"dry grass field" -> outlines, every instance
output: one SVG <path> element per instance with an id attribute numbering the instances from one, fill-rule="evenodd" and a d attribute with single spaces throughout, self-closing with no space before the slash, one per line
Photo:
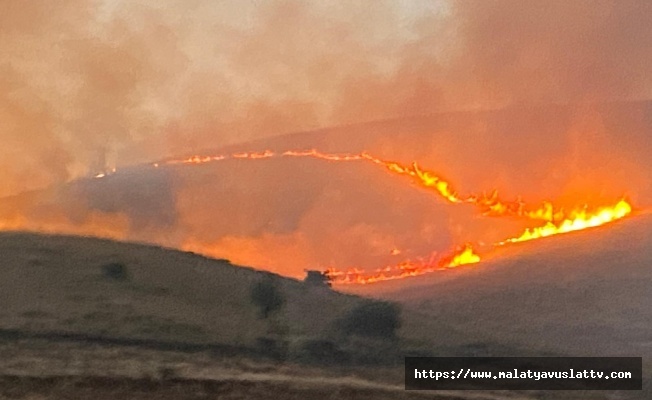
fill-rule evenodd
<path id="1" fill-rule="evenodd" d="M 406 393 L 403 389 L 401 351 L 431 351 L 436 347 L 446 351 L 465 350 L 460 335 L 439 323 L 431 323 L 418 312 L 405 309 L 402 314 L 403 325 L 395 341 L 349 339 L 337 333 L 338 320 L 364 299 L 247 268 L 233 266 L 223 260 L 213 260 L 193 254 L 150 246 L 79 237 L 52 236 L 21 233 L 2 233 L 0 237 L 2 260 L 0 292 L 0 398 L 24 399 L 59 398 L 338 398 L 423 398 L 423 393 Z M 331 363 L 302 353 L 304 343 L 321 340 L 335 342 L 344 351 L 359 351 L 382 355 L 381 360 L 353 365 Z M 249 296 L 253 283 L 270 277 L 275 281 L 285 299 L 282 309 L 273 319 L 261 319 Z M 270 324 L 284 327 L 282 336 L 289 348 L 287 356 L 280 360 L 261 346 L 260 339 L 269 336 Z M 119 279 L 106 274 L 105 266 L 117 264 L 125 267 L 125 276 Z M 442 394 L 439 398 L 456 398 L 451 394 Z M 488 393 L 483 398 L 495 398 Z"/>
<path id="2" fill-rule="evenodd" d="M 649 366 L 651 313 L 650 218 L 645 214 L 614 225 L 608 230 L 596 230 L 508 248 L 494 260 L 477 266 L 379 285 L 338 287 L 339 292 L 201 256 L 157 247 L 89 238 L 15 233 L 0 233 L 0 304 L 0 398 L 24 399 L 113 398 L 137 399 L 254 398 L 333 398 L 376 399 L 433 398 L 643 399 L 650 392 L 554 392 L 488 393 L 480 392 L 432 393 L 404 392 L 401 354 L 462 355 L 622 355 L 643 356 L 647 375 Z M 396 301 L 402 304 L 402 326 L 395 341 L 349 339 L 338 332 L 338 319 L 365 300 L 358 295 Z M 301 357 L 304 343 L 320 340 L 334 342 L 338 350 L 397 354 L 370 363 L 334 363 Z M 286 300 L 279 313 L 270 320 L 261 319 L 250 297 L 251 286 L 265 277 L 272 277 Z M 269 336 L 270 324 L 283 327 L 282 336 L 288 347 L 288 355 L 280 360 L 262 350 L 260 339 Z M 106 265 L 121 264 L 127 273 L 119 280 L 106 275 Z"/>

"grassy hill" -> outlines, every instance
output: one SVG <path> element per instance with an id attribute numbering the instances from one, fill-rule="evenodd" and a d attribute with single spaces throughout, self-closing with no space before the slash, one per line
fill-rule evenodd
<path id="1" fill-rule="evenodd" d="M 0 326 L 6 329 L 45 330 L 88 333 L 122 337 L 151 338 L 206 343 L 250 344 L 265 332 L 266 327 L 250 298 L 250 287 L 261 277 L 269 274 L 231 265 L 228 261 L 208 259 L 197 255 L 149 246 L 87 238 L 4 233 L 0 237 L 0 250 L 2 257 L 0 300 Z M 283 317 L 297 322 L 290 327 L 295 336 L 314 335 L 323 330 L 337 316 L 357 301 L 353 298 L 318 288 L 310 288 L 299 282 L 274 276 L 287 300 Z M 122 264 L 127 272 L 126 280 L 112 279 L 103 272 L 103 265 Z"/>
<path id="2" fill-rule="evenodd" d="M 650 370 L 652 357 L 652 228 L 652 215 L 646 213 L 599 228 L 501 248 L 493 259 L 474 266 L 413 279 L 366 286 L 350 287 L 350 291 L 358 294 L 400 301 L 407 307 L 418 309 L 424 316 L 466 334 L 466 340 L 475 344 L 478 355 L 521 355 L 519 348 L 542 355 L 591 356 L 626 356 L 643 357 L 644 373 L 644 392 L 608 395 L 621 399 L 650 398 L 652 377 Z M 493 344 L 487 348 L 484 343 Z"/>
<path id="3" fill-rule="evenodd" d="M 283 157 L 260 160 L 231 159 L 200 165 L 150 165 L 118 165 L 117 173 L 98 179 L 81 179 L 41 190 L 0 199 L 0 229 L 23 229 L 41 232 L 92 235 L 194 250 L 288 276 L 301 277 L 306 266 L 375 268 L 436 253 L 442 254 L 464 241 L 492 243 L 521 233 L 524 221 L 478 218 L 474 207 L 451 207 L 427 190 L 414 186 L 409 179 L 390 174 L 383 168 L 367 162 L 338 163 L 312 159 Z M 414 162 L 448 180 L 461 195 L 488 193 L 497 188 L 503 199 L 521 198 L 532 206 L 548 199 L 563 207 L 611 204 L 624 194 L 637 207 L 649 207 L 652 194 L 651 143 L 648 139 L 652 118 L 652 101 L 613 103 L 578 107 L 555 105 L 533 105 L 486 112 L 460 112 L 363 123 L 267 138 L 222 148 L 174 155 L 176 159 L 195 154 L 212 155 L 271 150 L 276 151 L 317 149 L 326 153 L 357 153 L 364 151 L 384 159 L 410 164 Z M 389 254 L 395 248 L 401 250 L 401 258 Z"/>
<path id="4" fill-rule="evenodd" d="M 1 266 L 0 271 L 0 337 L 5 358 L 0 365 L 2 372 L 29 366 L 43 374 L 76 370 L 60 360 L 86 353 L 98 371 L 147 370 L 149 365 L 175 365 L 184 377 L 222 379 L 226 376 L 276 382 L 304 374 L 304 389 L 306 384 L 323 396 L 329 393 L 323 377 L 355 375 L 400 386 L 402 365 L 349 370 L 334 366 L 292 367 L 257 361 L 245 368 L 256 372 L 255 378 L 243 378 L 242 365 L 215 372 L 216 365 L 224 365 L 226 359 L 205 355 L 205 351 L 225 346 L 241 359 L 269 332 L 270 321 L 262 320 L 250 297 L 251 286 L 266 276 L 274 281 L 287 301 L 274 322 L 287 328 L 285 334 L 297 352 L 306 340 L 342 340 L 341 349 L 373 347 L 381 342 L 352 340 L 338 333 L 338 321 L 365 299 L 321 288 L 307 286 L 302 282 L 192 254 L 152 246 L 89 238 L 5 232 L 0 235 Z M 373 285 L 336 288 L 348 292 L 398 301 L 404 306 L 398 340 L 389 344 L 400 351 L 437 355 L 632 355 L 645 357 L 644 365 L 649 366 L 652 315 L 651 302 L 652 216 L 640 215 L 604 228 L 506 247 L 497 258 L 476 266 L 416 278 Z M 402 398 L 394 386 L 382 386 L 358 393 L 350 398 Z M 535 398 L 608 398 L 607 394 L 565 393 L 551 397 L 544 393 Z M 101 338 L 108 347 L 89 349 L 78 343 L 83 338 Z M 106 265 L 124 265 L 127 278 L 117 279 L 106 272 Z M 42 384 L 65 397 L 70 386 L 38 381 Z M 54 334 L 67 339 L 53 347 L 49 335 Z M 643 398 L 648 392 L 638 393 L 616 398 Z M 144 383 L 137 380 L 123 384 L 137 388 Z M 321 382 L 319 391 L 305 382 Z M 494 398 L 519 396 L 506 393 Z M 199 354 L 183 356 L 189 350 Z"/>
<path id="5" fill-rule="evenodd" d="M 0 232 L 0 305 L 0 329 L 35 333 L 46 332 L 69 333 L 118 338 L 232 346 L 247 348 L 255 347 L 260 339 L 268 334 L 272 323 L 292 344 L 312 340 L 340 340 L 339 321 L 352 309 L 364 301 L 360 298 L 249 268 L 231 265 L 228 261 L 210 259 L 199 255 L 151 246 L 91 238 Z M 421 318 L 418 312 L 404 310 L 402 327 L 398 335 L 404 344 L 417 348 L 429 348 L 433 346 L 455 346 L 461 342 L 460 335 L 446 326 Z M 285 300 L 283 307 L 274 317 L 267 320 L 260 318 L 259 309 L 253 304 L 250 293 L 253 285 L 264 278 L 269 278 L 275 283 Z M 106 265 L 124 265 L 126 279 L 114 279 L 104 271 Z"/>
<path id="6" fill-rule="evenodd" d="M 402 352 L 465 351 L 465 336 L 438 321 L 432 321 L 416 311 L 404 309 L 401 316 L 403 323 L 397 338 L 388 340 L 356 338 L 342 334 L 339 322 L 349 311 L 369 300 L 319 287 L 308 286 L 302 282 L 196 255 L 153 246 L 82 237 L 6 232 L 0 234 L 0 351 L 0 398 L 31 398 L 41 396 L 52 398 L 124 398 L 248 398 L 334 398 L 387 399 L 432 398 L 432 394 L 407 393 L 402 390 Z M 263 279 L 271 279 L 286 300 L 280 312 L 272 318 L 262 319 L 250 296 L 251 286 Z M 269 338 L 270 325 L 284 328 L 283 338 L 289 342 L 289 360 L 281 361 L 262 351 L 260 338 Z M 485 399 L 525 398 L 522 396 L 478 394 L 472 398 Z M 353 356 L 342 363 L 332 363 L 332 351 Z M 448 393 L 436 397 L 443 399 L 468 398 Z M 119 264 L 125 273 L 106 272 Z M 305 343 L 312 343 L 316 353 L 306 350 Z"/>
<path id="7" fill-rule="evenodd" d="M 592 355 L 643 355 L 652 358 L 652 216 L 648 214 L 638 216 L 592 230 L 563 235 L 539 241 L 514 245 L 499 249 L 493 260 L 459 270 L 430 275 L 422 278 L 362 287 L 351 288 L 355 293 L 397 300 L 415 307 L 432 317 L 463 330 L 474 336 L 553 352 Z"/>

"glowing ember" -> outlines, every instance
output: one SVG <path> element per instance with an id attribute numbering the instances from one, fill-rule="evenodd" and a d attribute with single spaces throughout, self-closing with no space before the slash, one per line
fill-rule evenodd
<path id="1" fill-rule="evenodd" d="M 109 171 L 99 173 L 93 176 L 93 178 L 98 179 L 104 178 L 105 177 L 116 173 L 117 172 L 117 168 L 113 168 Z"/>

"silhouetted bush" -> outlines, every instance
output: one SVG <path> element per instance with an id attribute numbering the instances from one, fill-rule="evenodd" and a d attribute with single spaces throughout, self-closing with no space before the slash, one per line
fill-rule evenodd
<path id="1" fill-rule="evenodd" d="M 104 277 L 110 279 L 120 281 L 124 281 L 129 279 L 127 268 L 124 264 L 116 262 L 117 263 L 112 263 L 106 264 L 101 267 L 102 273 Z"/>
<path id="2" fill-rule="evenodd" d="M 306 270 L 306 276 L 304 280 L 305 283 L 311 286 L 330 288 L 332 284 L 330 276 L 326 273 L 321 271 L 313 270 Z"/>
<path id="3" fill-rule="evenodd" d="M 268 277 L 255 283 L 251 289 L 250 296 L 252 301 L 259 309 L 260 318 L 267 319 L 272 314 L 282 308 L 285 302 L 284 297 L 271 277 Z"/>
<path id="4" fill-rule="evenodd" d="M 370 301 L 362 304 L 351 310 L 340 322 L 341 328 L 345 334 L 371 338 L 388 339 L 395 339 L 397 330 L 401 327 L 400 313 L 400 309 L 398 305 L 388 302 Z"/>

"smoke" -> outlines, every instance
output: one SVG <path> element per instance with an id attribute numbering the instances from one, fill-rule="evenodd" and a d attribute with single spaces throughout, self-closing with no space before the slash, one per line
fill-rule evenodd
<path id="1" fill-rule="evenodd" d="M 571 2 L 555 1 L 535 4 L 516 1 L 480 1 L 472 4 L 460 1 L 457 16 L 460 18 L 467 68 L 460 67 L 462 79 L 473 75 L 485 83 L 490 95 L 508 102 L 546 101 L 551 102 L 581 102 L 650 97 L 650 80 L 645 71 L 652 63 L 652 55 L 645 49 L 651 42 L 652 27 L 645 22 L 652 6 L 648 1 L 592 1 L 580 0 Z"/>
<path id="2" fill-rule="evenodd" d="M 58 185 L 82 176 L 209 149 L 278 150 L 317 148 L 326 152 L 367 152 L 408 164 L 415 160 L 454 182 L 463 193 L 497 189 L 509 200 L 519 195 L 533 203 L 552 198 L 564 205 L 610 201 L 626 193 L 637 203 L 647 203 L 652 193 L 649 167 L 651 106 L 626 101 L 651 98 L 652 3 L 644 0 L 522 2 L 518 0 L 321 2 L 317 1 L 184 1 L 68 0 L 53 2 L 2 0 L 0 10 L 0 196 L 19 195 L 3 202 L 1 227 L 64 231 L 154 242 L 204 252 L 293 274 L 308 265 L 385 265 L 396 261 L 389 252 L 397 248 L 404 257 L 426 256 L 467 240 L 503 238 L 510 226 L 497 228 L 491 220 L 482 222 L 466 209 L 446 210 L 431 197 L 377 171 L 329 165 L 317 168 L 307 160 L 277 163 L 264 169 L 237 162 L 191 173 L 139 171 L 58 190 Z M 38 199 L 27 191 L 50 187 Z M 284 133 L 314 131 L 288 137 Z"/>
<path id="3" fill-rule="evenodd" d="M 553 1 L 542 4 L 518 1 L 397 2 L 393 1 L 365 1 L 346 4 L 302 1 L 234 2 L 189 1 L 141 2 L 114 0 L 45 2 L 6 0 L 0 4 L 0 49 L 3 55 L 0 96 L 3 195 L 57 183 L 107 167 L 137 163 L 187 151 L 216 147 L 289 132 L 370 120 L 419 115 L 448 110 L 496 108 L 526 102 L 586 102 L 650 97 L 651 29 L 647 19 L 652 7 L 648 1 Z"/>
<path id="4" fill-rule="evenodd" d="M 430 194 L 418 191 L 401 179 L 389 179 L 383 170 L 366 164 L 335 164 L 309 159 L 274 159 L 261 161 L 237 160 L 197 167 L 178 167 L 174 172 L 183 177 L 184 187 L 180 188 L 177 206 L 179 211 L 178 228 L 184 239 L 174 246 L 230 259 L 236 263 L 264 268 L 288 275 L 301 276 L 305 268 L 326 268 L 330 266 L 355 266 L 367 268 L 390 264 L 400 260 L 390 252 L 396 248 L 402 251 L 401 257 L 428 256 L 434 251 L 453 246 L 447 231 L 445 205 L 434 201 Z"/>

